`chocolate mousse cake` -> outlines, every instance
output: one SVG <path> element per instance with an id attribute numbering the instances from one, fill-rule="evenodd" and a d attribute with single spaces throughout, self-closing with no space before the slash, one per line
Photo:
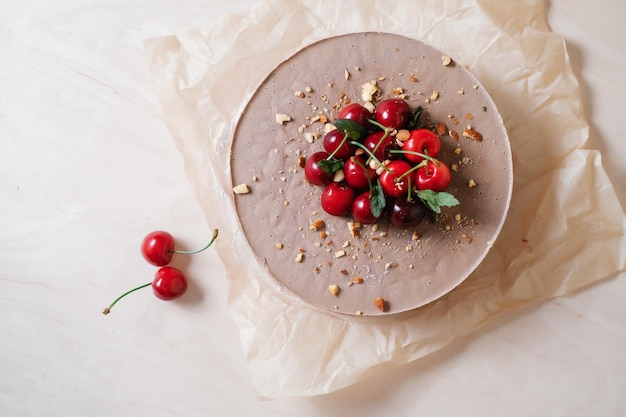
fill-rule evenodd
<path id="1" fill-rule="evenodd" d="M 463 282 L 484 258 L 497 237 L 506 216 L 512 188 L 512 160 L 509 142 L 503 122 L 491 98 L 472 73 L 444 53 L 420 41 L 393 34 L 367 32 L 332 37 L 307 46 L 280 64 L 260 85 L 243 111 L 234 132 L 231 153 L 231 169 L 236 211 L 243 231 L 259 262 L 292 295 L 330 312 L 355 315 L 387 315 L 414 309 L 436 300 Z M 340 111 L 353 102 L 372 109 L 381 101 L 390 98 L 404 99 L 412 109 L 423 108 L 419 125 L 436 133 L 442 142 L 438 158 L 450 168 L 452 179 L 447 191 L 455 197 L 459 204 L 428 215 L 417 225 L 406 228 L 395 227 L 386 216 L 372 224 L 361 224 L 350 215 L 334 216 L 324 211 L 319 202 L 323 188 L 307 181 L 304 168 L 307 158 L 322 149 L 322 138 L 332 129 Z"/>

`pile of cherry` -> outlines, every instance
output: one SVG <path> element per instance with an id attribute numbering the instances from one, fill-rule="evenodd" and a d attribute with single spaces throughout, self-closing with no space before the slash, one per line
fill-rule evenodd
<path id="1" fill-rule="evenodd" d="M 180 297 L 186 292 L 188 285 L 187 278 L 181 270 L 171 266 L 167 266 L 171 261 L 174 254 L 183 254 L 187 255 L 201 252 L 209 248 L 218 236 L 218 230 L 215 228 L 211 239 L 207 245 L 199 250 L 189 251 L 175 250 L 175 242 L 173 237 L 170 233 L 163 231 L 155 231 L 148 234 L 141 243 L 141 252 L 145 260 L 153 265 L 162 267 L 156 271 L 153 281 L 142 285 L 124 293 L 120 296 L 103 311 L 105 315 L 109 314 L 113 306 L 124 297 L 133 292 L 152 285 L 153 292 L 156 297 L 166 301 L 173 300 Z"/>
<path id="2" fill-rule="evenodd" d="M 373 113 L 358 103 L 349 104 L 341 110 L 334 124 L 337 128 L 327 133 L 323 139 L 324 150 L 310 155 L 305 164 L 305 177 L 312 184 L 324 187 L 321 196 L 321 206 L 329 215 L 340 216 L 351 215 L 355 220 L 364 224 L 374 224 L 387 215 L 394 226 L 402 228 L 412 227 L 420 223 L 428 212 L 441 213 L 441 207 L 450 207 L 460 203 L 446 190 L 451 182 L 451 173 L 446 164 L 436 158 L 441 148 L 440 137 L 430 129 L 417 127 L 423 110 L 420 106 L 414 112 L 407 102 L 401 99 L 385 99 L 376 106 Z M 408 137 L 401 141 L 393 134 L 404 128 L 410 132 Z"/>

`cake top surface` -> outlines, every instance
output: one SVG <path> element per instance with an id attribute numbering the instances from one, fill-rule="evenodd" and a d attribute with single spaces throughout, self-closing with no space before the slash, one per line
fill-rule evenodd
<path id="1" fill-rule="evenodd" d="M 493 101 L 475 77 L 440 51 L 422 42 L 398 35 L 368 32 L 337 36 L 307 46 L 282 63 L 263 81 L 246 106 L 235 129 L 231 152 L 232 184 L 248 190 L 235 196 L 235 205 L 242 230 L 261 264 L 284 288 L 305 301 L 332 312 L 361 315 L 388 315 L 418 308 L 439 298 L 463 282 L 484 258 L 498 235 L 507 212 L 512 188 L 512 158 L 506 130 Z M 320 149 L 326 121 L 333 122 L 341 108 L 352 102 L 364 103 L 363 91 L 374 85 L 378 90 L 371 104 L 386 98 L 402 97 L 414 108 L 425 108 L 420 124 L 440 132 L 442 148 L 438 157 L 453 169 L 449 191 L 461 202 L 458 206 L 443 209 L 440 215 L 428 218 L 412 228 L 400 229 L 383 220 L 376 224 L 356 226 L 352 218 L 327 215 L 320 206 L 321 188 L 305 181 L 303 160 Z M 382 309 L 376 299 L 385 300 Z"/>

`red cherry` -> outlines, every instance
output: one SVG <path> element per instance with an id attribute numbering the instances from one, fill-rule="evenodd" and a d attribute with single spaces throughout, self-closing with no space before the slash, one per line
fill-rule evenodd
<path id="1" fill-rule="evenodd" d="M 422 221 L 426 214 L 427 210 L 424 204 L 418 199 L 411 201 L 404 197 L 395 199 L 395 200 L 390 211 L 391 212 L 390 217 L 392 224 L 400 228 L 408 228 L 417 225 Z"/>
<path id="2" fill-rule="evenodd" d="M 217 237 L 218 235 L 218 229 L 214 230 L 212 238 L 206 246 L 198 250 L 190 251 L 174 250 L 175 242 L 173 237 L 170 233 L 163 231 L 154 231 L 148 234 L 143 240 L 141 246 L 141 252 L 146 261 L 156 266 L 164 266 L 169 264 L 174 254 L 193 254 L 198 253 L 210 247 Z"/>
<path id="3" fill-rule="evenodd" d="M 337 119 L 346 119 L 351 120 L 360 124 L 368 128 L 370 127 L 368 120 L 372 118 L 372 113 L 365 107 L 358 103 L 351 103 L 344 107 L 339 113 Z"/>
<path id="4" fill-rule="evenodd" d="M 346 134 L 338 129 L 334 129 L 326 134 L 324 137 L 323 142 L 324 149 L 330 154 L 333 154 L 334 158 L 345 160 L 351 155 L 352 155 L 355 147 L 350 144 L 350 140 L 346 138 Z"/>
<path id="5" fill-rule="evenodd" d="M 391 197 L 398 197 L 408 195 L 409 187 L 416 182 L 414 182 L 414 172 L 405 173 L 411 170 L 412 166 L 407 162 L 403 160 L 395 160 L 386 165 L 386 169 L 379 177 L 379 181 L 384 194 Z"/>
<path id="6" fill-rule="evenodd" d="M 449 185 L 451 181 L 451 173 L 447 165 L 440 161 L 435 162 L 429 161 L 426 165 L 417 169 L 416 178 L 417 183 L 416 185 L 419 190 L 431 190 L 439 192 L 444 191 Z"/>
<path id="7" fill-rule="evenodd" d="M 377 222 L 382 215 L 377 217 L 372 212 L 371 205 L 370 192 L 366 191 L 361 194 L 354 199 L 352 206 L 352 214 L 355 220 L 361 223 L 366 224 L 373 224 Z"/>
<path id="8" fill-rule="evenodd" d="M 400 129 L 411 119 L 411 109 L 407 102 L 401 99 L 387 99 L 380 102 L 376 107 L 374 113 L 374 117 L 377 122 L 386 127 L 394 129 Z"/>
<path id="9" fill-rule="evenodd" d="M 346 182 L 352 187 L 356 189 L 363 189 L 369 187 L 370 183 L 376 178 L 376 171 L 370 168 L 365 165 L 365 158 L 361 156 L 351 156 L 344 164 L 344 173 Z"/>
<path id="10" fill-rule="evenodd" d="M 174 248 L 175 242 L 173 237 L 170 233 L 163 231 L 154 231 L 147 235 L 142 242 L 141 247 L 141 252 L 144 258 L 151 264 L 158 266 L 163 266 L 169 264 L 174 253 Z"/>
<path id="11" fill-rule="evenodd" d="M 187 289 L 187 280 L 184 274 L 179 270 L 173 267 L 161 267 L 155 274 L 155 278 L 152 282 L 152 286 L 154 295 L 159 298 L 167 301 L 175 299 L 183 295 Z"/>
<path id="12" fill-rule="evenodd" d="M 349 214 L 354 197 L 354 189 L 348 185 L 334 182 L 326 187 L 322 193 L 321 198 L 321 206 L 327 213 L 336 216 L 341 216 Z"/>
<path id="13" fill-rule="evenodd" d="M 315 153 L 308 158 L 305 167 L 305 175 L 308 181 L 313 184 L 322 186 L 331 183 L 334 177 L 334 175 L 324 170 L 318 163 L 323 160 L 329 157 L 329 153 L 322 151 Z"/>
<path id="14" fill-rule="evenodd" d="M 441 148 L 441 142 L 438 136 L 428 129 L 417 129 L 410 132 L 409 138 L 403 143 L 402 150 L 405 151 L 404 157 L 411 162 L 418 163 L 425 159 L 421 156 L 410 152 L 415 152 L 425 154 L 433 158 L 437 156 Z"/>
<path id="15" fill-rule="evenodd" d="M 106 308 L 102 311 L 104 315 L 109 314 L 114 305 L 123 298 L 132 293 L 145 287 L 152 286 L 154 295 L 159 298 L 167 301 L 175 299 L 183 295 L 187 288 L 187 280 L 184 274 L 179 270 L 173 267 L 166 266 L 158 269 L 152 282 L 144 284 L 129 291 L 121 295 Z"/>
<path id="16" fill-rule="evenodd" d="M 367 147 L 374 155 L 379 161 L 382 161 L 391 158 L 391 153 L 389 152 L 398 148 L 398 147 L 393 136 L 387 135 L 385 137 L 385 132 L 380 131 L 367 136 L 364 140 L 363 145 Z"/>

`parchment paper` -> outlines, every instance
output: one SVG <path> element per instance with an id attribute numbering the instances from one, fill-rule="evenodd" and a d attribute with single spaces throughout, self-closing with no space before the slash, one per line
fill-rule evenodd
<path id="1" fill-rule="evenodd" d="M 228 273 L 229 303 L 240 332 L 242 345 L 259 396 L 270 398 L 320 395 L 348 386 L 388 367 L 399 366 L 422 357 L 467 334 L 497 314 L 529 302 L 562 295 L 607 277 L 626 267 L 626 219 L 603 168 L 599 152 L 582 149 L 590 133 L 583 115 L 578 83 L 570 67 L 564 40 L 547 28 L 542 0 L 503 2 L 499 0 L 344 1 L 265 0 L 247 14 L 233 15 L 218 27 L 196 29 L 170 37 L 148 40 L 146 46 L 167 125 L 185 161 L 188 175 L 211 226 L 221 229 L 216 247 Z M 235 214 L 229 163 L 229 150 L 234 126 L 249 97 L 272 69 L 304 46 L 329 36 L 364 31 L 382 31 L 400 34 L 427 42 L 468 66 L 492 96 L 508 128 L 514 160 L 514 189 L 508 218 L 498 240 L 482 264 L 461 286 L 429 305 L 399 316 L 359 318 L 332 314 L 308 305 L 282 290 L 262 266 L 248 246 Z"/>

